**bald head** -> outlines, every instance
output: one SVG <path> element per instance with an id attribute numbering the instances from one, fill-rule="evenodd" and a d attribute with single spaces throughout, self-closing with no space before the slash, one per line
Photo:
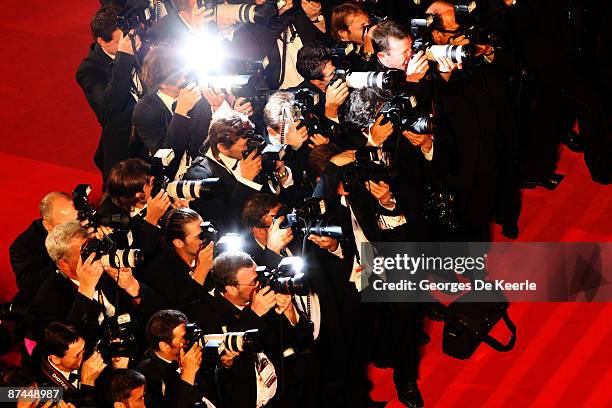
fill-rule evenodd
<path id="1" fill-rule="evenodd" d="M 459 29 L 459 25 L 456 21 L 454 8 L 453 4 L 445 1 L 435 1 L 427 8 L 426 13 L 437 16 L 439 22 L 438 26 L 446 31 L 455 31 Z M 449 32 L 443 32 L 435 29 L 431 31 L 435 43 L 440 45 L 448 43 L 453 34 Z"/>
<path id="2" fill-rule="evenodd" d="M 63 223 L 76 220 L 78 215 L 75 209 L 70 195 L 63 192 L 51 192 L 44 196 L 39 205 L 40 214 L 43 220 L 43 225 L 48 232 L 49 232 L 56 226 Z"/>

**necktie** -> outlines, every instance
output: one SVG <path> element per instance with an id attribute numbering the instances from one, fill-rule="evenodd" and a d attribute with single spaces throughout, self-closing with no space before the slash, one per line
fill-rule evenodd
<path id="1" fill-rule="evenodd" d="M 171 109 L 174 114 L 174 112 L 177 106 L 177 101 L 174 101 L 171 106 Z"/>
<path id="2" fill-rule="evenodd" d="M 68 382 L 72 384 L 73 383 L 77 380 L 79 379 L 79 377 L 77 373 L 70 373 L 68 378 Z"/>

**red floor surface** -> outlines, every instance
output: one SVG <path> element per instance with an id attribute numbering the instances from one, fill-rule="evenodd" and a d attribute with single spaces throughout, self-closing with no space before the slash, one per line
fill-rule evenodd
<path id="1" fill-rule="evenodd" d="M 54 2 L 20 2 L 18 7 L 5 7 L 1 25 L 4 38 L 0 45 L 3 62 L 1 66 L 0 96 L 0 189 L 3 193 L 0 209 L 3 216 L 0 237 L 0 300 L 7 301 L 16 289 L 8 260 L 8 245 L 37 215 L 37 203 L 45 193 L 54 190 L 70 191 L 78 183 L 92 183 L 99 190 L 99 179 L 91 159 L 99 134 L 98 125 L 74 79 L 74 73 L 90 42 L 88 21 L 99 3 L 92 0 L 78 1 L 58 0 Z M 428 407 L 612 407 L 612 304 L 512 304 L 509 313 L 518 326 L 518 339 L 515 349 L 508 353 L 498 353 L 482 346 L 469 361 L 455 360 L 441 353 L 441 324 L 430 325 L 432 341 L 423 351 L 420 386 Z M 603 187 L 591 181 L 581 156 L 563 149 L 558 171 L 568 175 L 555 192 L 539 189 L 524 191 L 524 206 L 520 221 L 521 241 L 612 241 L 612 186 Z M 372 368 L 371 373 L 375 386 L 372 395 L 375 400 L 391 400 L 387 407 L 398 407 L 390 371 Z M 495 241 L 505 240 L 496 229 Z"/>

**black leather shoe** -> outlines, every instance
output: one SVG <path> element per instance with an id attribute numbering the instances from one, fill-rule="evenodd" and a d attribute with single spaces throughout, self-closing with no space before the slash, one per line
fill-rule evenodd
<path id="1" fill-rule="evenodd" d="M 558 186 L 565 176 L 557 173 L 552 173 L 549 177 L 542 179 L 531 179 L 533 180 L 527 179 L 523 180 L 521 188 L 531 189 L 540 186 L 552 191 Z"/>
<path id="2" fill-rule="evenodd" d="M 407 407 L 412 408 L 420 408 L 424 407 L 424 402 L 416 381 L 408 381 L 405 385 L 401 390 L 398 390 L 398 400 Z"/>
<path id="3" fill-rule="evenodd" d="M 584 152 L 584 148 L 583 144 L 584 140 L 582 136 L 574 131 L 572 128 L 566 134 L 561 137 L 561 142 L 565 144 L 571 151 L 575 152 L 580 153 Z"/>
<path id="4" fill-rule="evenodd" d="M 519 234 L 519 230 L 518 225 L 514 224 L 502 224 L 502 234 L 506 237 L 510 239 L 517 239 Z"/>

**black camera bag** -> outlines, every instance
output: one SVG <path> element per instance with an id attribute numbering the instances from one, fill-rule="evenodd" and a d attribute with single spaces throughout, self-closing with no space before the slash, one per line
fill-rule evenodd
<path id="1" fill-rule="evenodd" d="M 452 357 L 459 359 L 469 359 L 483 341 L 497 351 L 506 352 L 513 349 L 516 341 L 516 326 L 509 317 L 507 311 L 509 304 L 501 292 L 495 296 L 500 298 L 498 302 L 477 302 L 477 297 L 482 295 L 473 291 L 463 295 L 448 306 L 446 310 L 442 344 L 443 352 Z M 513 335 L 505 345 L 488 334 L 501 318 Z"/>

